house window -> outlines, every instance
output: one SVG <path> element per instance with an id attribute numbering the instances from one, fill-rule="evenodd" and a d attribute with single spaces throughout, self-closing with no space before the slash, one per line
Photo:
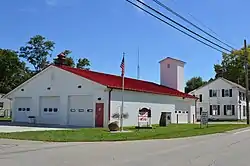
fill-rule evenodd
<path id="1" fill-rule="evenodd" d="M 239 100 L 242 100 L 242 95 L 240 94 L 242 94 L 239 90 Z"/>
<path id="2" fill-rule="evenodd" d="M 211 90 L 210 88 L 209 92 L 209 96 L 212 97 L 218 97 L 216 96 L 220 97 L 219 96 L 218 90 Z"/>
<path id="3" fill-rule="evenodd" d="M 222 97 L 232 97 L 232 89 L 222 89 Z"/>
<path id="4" fill-rule="evenodd" d="M 167 67 L 170 68 L 170 64 L 167 64 Z"/>
<path id="5" fill-rule="evenodd" d="M 199 101 L 202 102 L 202 94 L 200 94 L 199 97 Z"/>
<path id="6" fill-rule="evenodd" d="M 200 107 L 200 116 L 202 113 L 202 107 Z"/>
<path id="7" fill-rule="evenodd" d="M 235 115 L 235 109 L 234 105 L 224 105 L 224 115 L 231 116 Z"/>
<path id="8" fill-rule="evenodd" d="M 0 102 L 0 108 L 3 108 L 4 107 L 4 103 L 2 102 Z"/>
<path id="9" fill-rule="evenodd" d="M 215 115 L 220 115 L 220 105 L 210 105 L 210 115 L 217 116 Z"/>
<path id="10" fill-rule="evenodd" d="M 216 97 L 217 96 L 217 92 L 218 91 L 214 90 L 212 92 L 212 97 Z"/>
<path id="11" fill-rule="evenodd" d="M 243 117 L 247 116 L 246 115 L 246 107 L 247 106 L 243 105 Z"/>

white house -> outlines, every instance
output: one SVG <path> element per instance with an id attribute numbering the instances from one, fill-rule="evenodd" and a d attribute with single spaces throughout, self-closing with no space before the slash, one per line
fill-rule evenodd
<path id="1" fill-rule="evenodd" d="M 115 121 L 111 118 L 114 113 L 119 112 L 122 98 L 122 78 L 119 76 L 63 66 L 51 65 L 24 83 L 19 86 L 9 93 L 4 97 L 13 99 L 13 122 L 29 122 L 29 116 L 34 116 L 36 119 L 36 123 L 64 125 L 73 126 L 106 127 L 110 121 Z M 177 123 L 177 118 L 179 123 L 190 123 L 194 121 L 195 107 L 195 101 L 198 99 L 191 95 L 183 93 L 184 89 L 184 62 L 171 58 L 166 58 L 160 62 L 161 74 L 161 85 L 151 82 L 129 78 L 125 78 L 124 105 L 124 112 L 129 114 L 129 118 L 123 121 L 125 126 L 134 126 L 138 124 L 137 119 L 139 109 L 146 107 L 151 109 L 152 115 L 152 124 L 159 124 L 160 117 L 162 112 L 167 112 L 171 114 L 171 123 Z M 177 90 L 172 88 L 177 88 Z"/>
<path id="2" fill-rule="evenodd" d="M 0 92 L 0 117 L 4 116 L 8 116 L 8 117 L 10 116 L 11 108 L 11 100 L 6 98 L 1 98 L 6 94 L 1 94 Z"/>
<path id="3" fill-rule="evenodd" d="M 190 92 L 189 94 L 197 96 L 199 99 L 197 102 L 196 118 L 199 120 L 200 118 L 201 111 L 208 111 L 209 113 L 209 119 L 218 120 L 239 120 L 246 119 L 246 109 L 245 92 L 245 88 L 240 85 L 228 80 L 224 78 L 219 78 L 201 87 Z"/>

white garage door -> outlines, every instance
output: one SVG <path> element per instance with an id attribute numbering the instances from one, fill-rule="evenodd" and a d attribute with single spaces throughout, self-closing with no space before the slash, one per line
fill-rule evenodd
<path id="1" fill-rule="evenodd" d="M 81 96 L 69 96 L 69 101 L 68 99 L 69 104 L 68 115 L 68 124 L 74 126 L 92 127 L 94 124 L 93 98 L 92 96 L 87 95 L 83 95 Z"/>
<path id="2" fill-rule="evenodd" d="M 31 116 L 32 112 L 31 108 L 32 102 L 32 98 L 30 97 L 17 97 L 19 98 L 15 98 L 14 105 L 15 109 L 14 116 L 14 121 L 17 122 L 29 122 L 29 118 L 27 117 Z"/>
<path id="3" fill-rule="evenodd" d="M 48 124 L 61 124 L 61 123 L 63 120 L 63 115 L 59 108 L 60 106 L 60 97 L 58 96 L 43 96 L 41 97 L 40 98 L 40 107 L 41 123 Z"/>
<path id="4" fill-rule="evenodd" d="M 180 110 L 178 110 L 174 113 L 176 113 L 176 121 L 178 121 L 178 123 L 188 123 L 188 111 Z"/>

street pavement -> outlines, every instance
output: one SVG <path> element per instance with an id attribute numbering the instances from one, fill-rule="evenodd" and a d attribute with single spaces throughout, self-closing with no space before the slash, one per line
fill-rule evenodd
<path id="1" fill-rule="evenodd" d="M 84 166 L 136 166 L 140 165 L 147 166 L 159 166 L 157 165 L 171 166 L 250 166 L 250 128 L 239 130 L 221 134 L 203 136 L 177 139 L 163 140 L 134 141 L 128 142 L 112 142 L 90 143 L 51 143 L 13 140 L 8 140 L 0 139 L 0 165 L 7 166 L 46 166 Z"/>

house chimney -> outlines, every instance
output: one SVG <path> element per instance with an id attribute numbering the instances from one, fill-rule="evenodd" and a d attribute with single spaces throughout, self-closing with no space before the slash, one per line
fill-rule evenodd
<path id="1" fill-rule="evenodd" d="M 159 62 L 160 64 L 160 84 L 177 90 L 183 92 L 185 87 L 184 84 L 184 68 L 185 62 L 184 62 L 180 60 L 169 57 L 167 57 Z"/>
<path id="2" fill-rule="evenodd" d="M 61 54 L 57 55 L 57 58 L 55 64 L 56 62 L 56 65 L 60 66 L 64 65 L 66 57 L 64 54 L 65 53 L 59 53 Z"/>

